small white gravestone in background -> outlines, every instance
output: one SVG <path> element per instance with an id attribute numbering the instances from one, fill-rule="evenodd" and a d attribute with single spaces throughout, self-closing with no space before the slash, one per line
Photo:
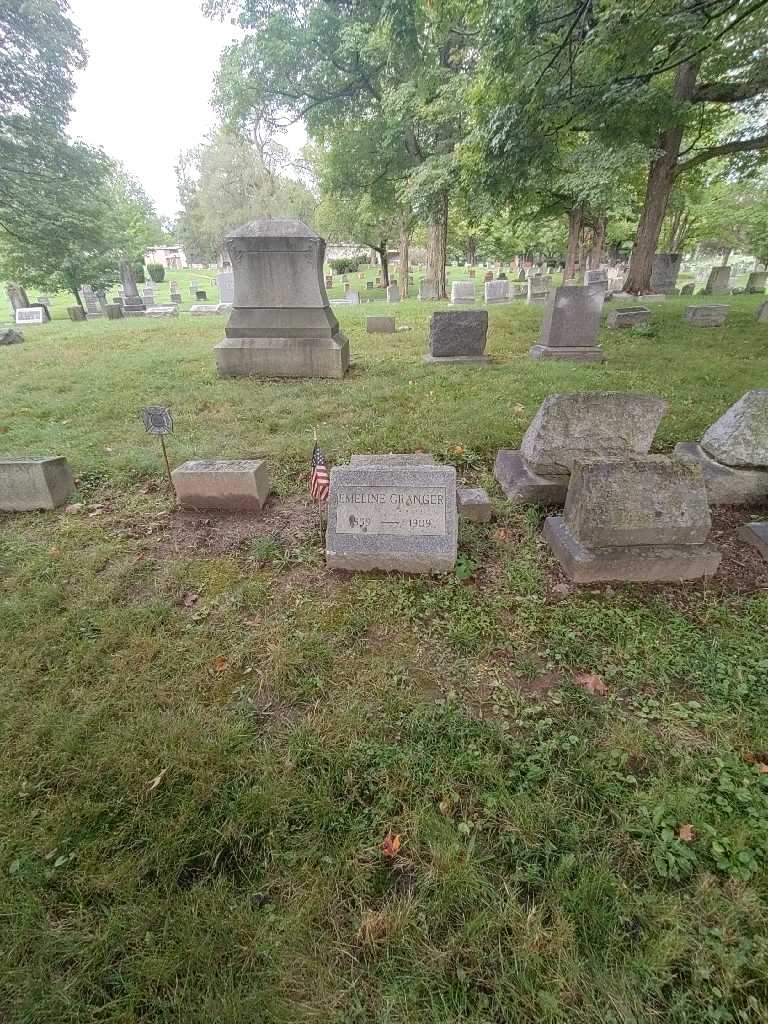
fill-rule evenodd
<path id="1" fill-rule="evenodd" d="M 45 310 L 41 307 L 31 307 L 23 308 L 16 309 L 16 324 L 43 324 L 45 321 Z"/>

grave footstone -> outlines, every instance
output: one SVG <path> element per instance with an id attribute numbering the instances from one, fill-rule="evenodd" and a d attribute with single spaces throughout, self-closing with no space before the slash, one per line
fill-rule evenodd
<path id="1" fill-rule="evenodd" d="M 703 294 L 713 295 L 722 294 L 728 294 L 730 286 L 730 279 L 731 267 L 726 265 L 713 267 L 710 272 Z"/>
<path id="2" fill-rule="evenodd" d="M 227 511 L 261 511 L 270 493 L 271 484 L 266 460 L 194 460 L 186 462 L 173 471 L 171 475 L 178 502 L 182 508 Z"/>
<path id="3" fill-rule="evenodd" d="M 0 511 L 17 512 L 54 509 L 64 503 L 74 488 L 74 480 L 66 459 L 62 457 L 33 457 L 29 458 L 0 458 Z"/>
<path id="4" fill-rule="evenodd" d="M 482 488 L 457 488 L 457 494 L 458 510 L 460 518 L 473 522 L 484 523 L 489 522 L 493 515 L 493 505 L 486 491 Z"/>
<path id="5" fill-rule="evenodd" d="M 475 301 L 475 287 L 472 282 L 460 281 L 453 281 L 451 288 L 450 304 L 473 304 Z"/>
<path id="6" fill-rule="evenodd" d="M 650 285 L 651 291 L 655 293 L 674 294 L 676 290 L 678 276 L 683 255 L 679 253 L 656 253 L 653 258 Z"/>
<path id="7" fill-rule="evenodd" d="M 326 562 L 329 568 L 357 571 L 392 570 L 410 573 L 450 572 L 455 566 L 457 550 L 457 520 L 456 471 L 452 466 L 431 465 L 377 464 L 370 463 L 335 467 L 331 470 L 326 549 Z"/>
<path id="8" fill-rule="evenodd" d="M 178 306 L 172 304 L 168 305 L 161 305 L 148 307 L 146 311 L 146 316 L 158 318 L 177 317 L 179 316 L 179 311 Z"/>
<path id="9" fill-rule="evenodd" d="M 519 450 L 500 449 L 494 465 L 494 475 L 508 498 L 516 503 L 561 504 L 565 501 L 570 473 L 576 460 L 584 457 L 647 454 L 659 424 L 668 409 L 668 402 L 656 396 L 633 393 L 596 391 L 592 392 L 555 394 L 545 399 L 525 433 Z"/>
<path id="10" fill-rule="evenodd" d="M 224 339 L 215 349 L 218 372 L 222 376 L 298 377 L 343 378 L 349 365 L 349 342 L 339 331 L 339 324 L 330 307 L 322 276 L 326 242 L 299 220 L 274 219 L 254 221 L 236 229 L 224 240 L 234 271 L 234 303 Z"/>
<path id="11" fill-rule="evenodd" d="M 748 294 L 764 294 L 766 289 L 766 280 L 768 277 L 768 272 L 755 272 L 750 272 L 746 285 L 745 292 Z"/>
<path id="12" fill-rule="evenodd" d="M 366 325 L 367 333 L 385 333 L 390 334 L 396 332 L 395 319 L 393 316 L 385 316 L 368 316 L 366 319 Z"/>
<path id="13" fill-rule="evenodd" d="M 720 327 L 726 324 L 729 307 L 728 305 L 712 304 L 701 306 L 691 306 L 687 307 L 684 315 L 684 320 L 694 326 L 705 327 Z"/>
<path id="14" fill-rule="evenodd" d="M 625 307 L 611 309 L 607 318 L 607 327 L 613 329 L 628 328 L 640 324 L 645 324 L 650 323 L 650 310 L 645 307 Z"/>
<path id="15" fill-rule="evenodd" d="M 509 283 L 506 278 L 493 281 L 486 281 L 484 289 L 484 298 L 486 304 L 506 303 L 509 302 Z"/>
<path id="16" fill-rule="evenodd" d="M 0 328 L 0 346 L 5 346 L 22 343 L 25 340 L 23 334 L 13 328 L 5 327 Z"/>
<path id="17" fill-rule="evenodd" d="M 743 525 L 740 529 L 738 534 L 740 538 L 752 546 L 757 550 L 764 560 L 768 561 L 768 522 L 755 522 Z"/>
<path id="18" fill-rule="evenodd" d="M 672 581 L 693 579 L 714 574 L 720 564 L 721 553 L 707 542 L 711 521 L 703 477 L 699 466 L 664 456 L 646 456 L 595 458 L 576 461 L 573 467 L 563 516 L 547 517 L 544 526 L 544 536 L 567 575 L 578 583 L 625 581 Z"/>
<path id="19" fill-rule="evenodd" d="M 597 340 L 604 299 L 604 289 L 600 283 L 586 286 L 566 285 L 555 288 L 547 300 L 538 344 L 531 349 L 531 356 L 537 360 L 564 360 L 580 362 L 600 363 L 604 361 L 603 351 Z"/>
<path id="20" fill-rule="evenodd" d="M 216 316 L 221 315 L 229 311 L 229 307 L 222 304 L 195 304 L 190 307 L 190 314 L 194 316 Z"/>
<path id="21" fill-rule="evenodd" d="M 714 505 L 729 504 L 747 505 L 763 502 L 768 498 L 768 389 L 756 389 L 747 393 L 726 411 L 702 436 L 700 443 L 682 442 L 675 447 L 675 456 L 698 463 L 702 469 L 710 503 Z"/>
<path id="22" fill-rule="evenodd" d="M 485 353 L 488 324 L 488 311 L 444 312 L 434 312 L 430 319 L 428 343 L 428 352 L 424 357 L 424 361 L 432 363 L 489 363 L 489 358 Z"/>

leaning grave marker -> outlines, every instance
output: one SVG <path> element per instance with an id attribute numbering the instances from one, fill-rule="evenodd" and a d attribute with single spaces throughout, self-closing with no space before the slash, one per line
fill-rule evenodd
<path id="1" fill-rule="evenodd" d="M 374 462 L 335 467 L 331 470 L 326 547 L 326 562 L 329 568 L 364 571 L 391 570 L 413 573 L 448 572 L 454 568 L 457 551 L 457 517 L 456 474 L 454 467 L 431 464 L 406 464 L 393 462 L 388 465 Z"/>
<path id="2" fill-rule="evenodd" d="M 594 363 L 601 363 L 605 360 L 602 348 L 597 342 L 605 294 L 605 289 L 601 283 L 583 286 L 565 285 L 555 288 L 547 299 L 538 343 L 529 351 L 534 360 L 563 360 Z"/>

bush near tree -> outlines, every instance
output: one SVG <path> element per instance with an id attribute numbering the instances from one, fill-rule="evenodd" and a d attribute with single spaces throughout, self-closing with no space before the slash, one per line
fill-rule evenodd
<path id="1" fill-rule="evenodd" d="M 165 278 L 165 269 L 163 265 L 156 263 L 151 263 L 146 265 L 146 269 L 152 281 L 156 283 L 162 283 Z"/>

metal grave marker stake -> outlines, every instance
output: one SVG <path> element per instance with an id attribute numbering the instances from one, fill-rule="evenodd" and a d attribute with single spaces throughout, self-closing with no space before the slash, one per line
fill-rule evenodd
<path id="1" fill-rule="evenodd" d="M 173 481 L 165 441 L 165 437 L 173 433 L 173 419 L 168 409 L 160 406 L 149 406 L 142 410 L 142 419 L 147 433 L 160 438 L 169 484 L 173 491 Z"/>

